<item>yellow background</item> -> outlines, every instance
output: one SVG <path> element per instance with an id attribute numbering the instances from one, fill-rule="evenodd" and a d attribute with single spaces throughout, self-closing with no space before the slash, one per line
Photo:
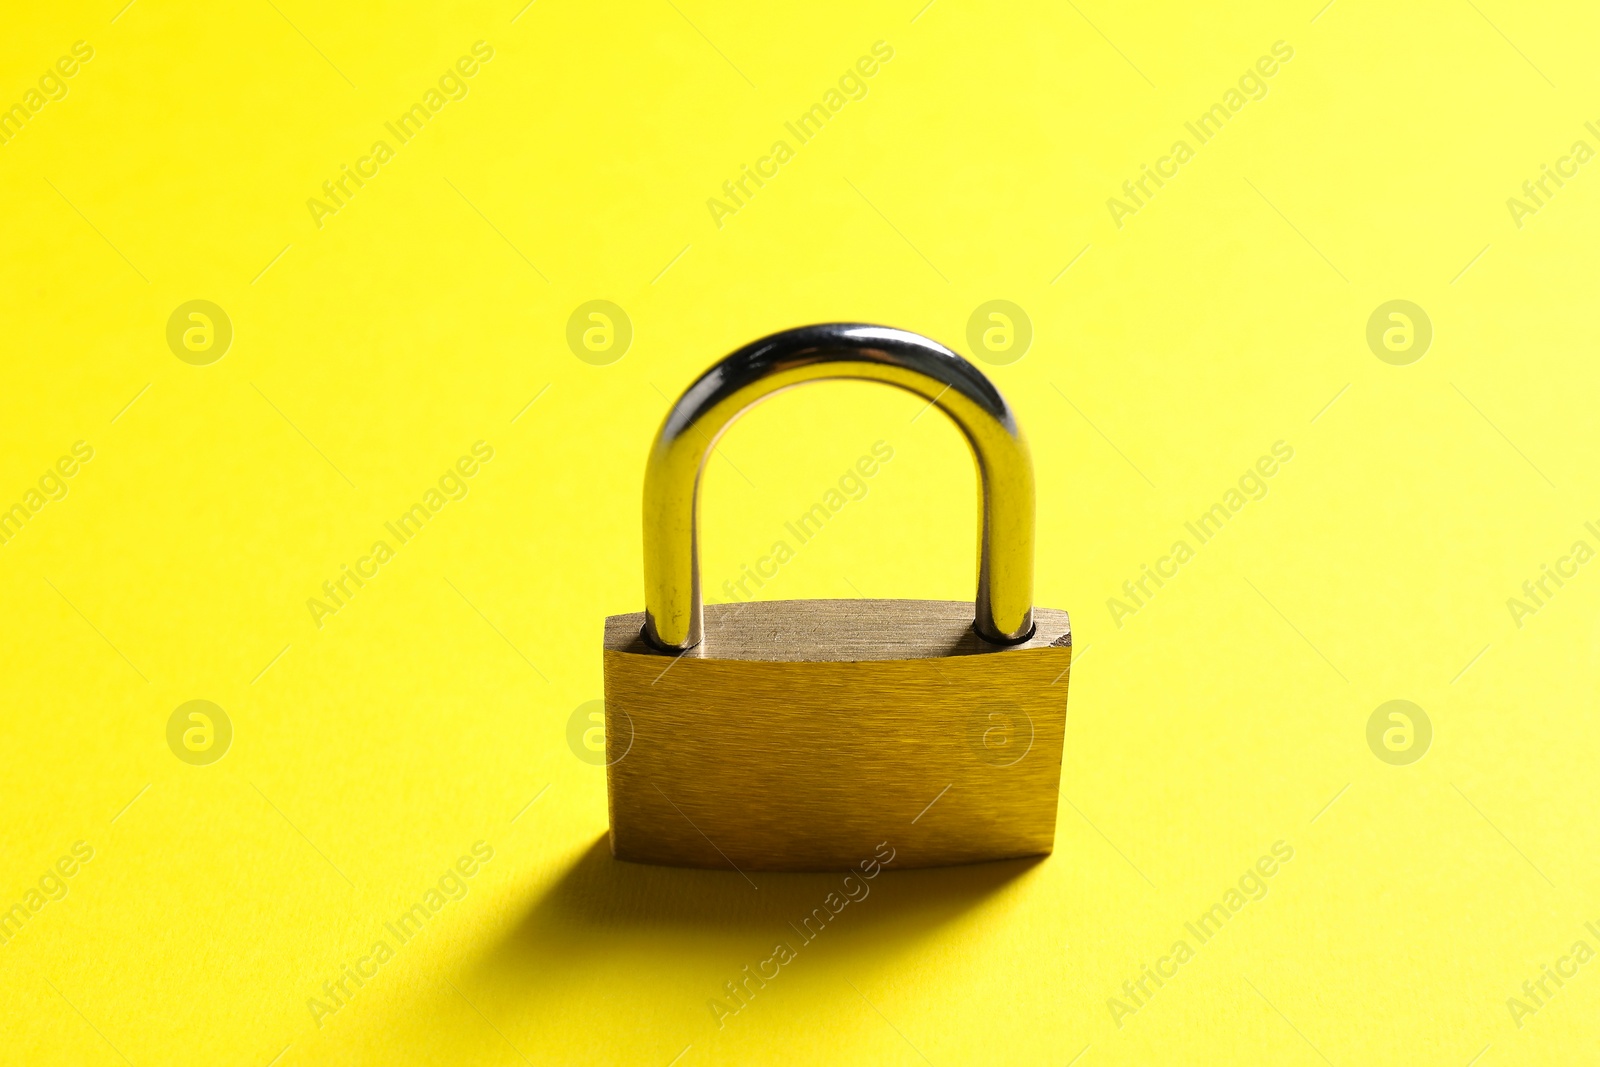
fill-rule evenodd
<path id="1" fill-rule="evenodd" d="M 79 439 L 96 454 L 0 553 L 4 627 L 0 907 L 10 907 L 78 840 L 95 856 L 0 952 L 0 1059 L 25 1064 L 676 1063 L 1571 1063 L 1593 1055 L 1600 963 L 1590 962 L 1519 1028 L 1505 1002 L 1600 920 L 1594 701 L 1600 568 L 1586 566 L 1519 628 L 1505 604 L 1598 521 L 1592 303 L 1600 176 L 1591 162 L 1519 229 L 1505 203 L 1600 118 L 1593 14 L 1485 0 L 1219 5 L 885 3 L 796 6 L 650 0 L 609 9 L 559 0 L 380 5 L 110 0 L 13 10 L 0 41 L 0 104 L 18 100 L 75 40 L 96 54 L 0 153 L 4 350 L 0 389 L 0 504 L 10 505 Z M 1040 863 L 890 873 L 720 1029 L 708 1004 L 838 880 L 618 866 L 604 854 L 605 777 L 566 744 L 572 710 L 600 696 L 601 618 L 641 608 L 639 500 L 644 451 L 671 398 L 714 358 L 766 332 L 811 321 L 866 320 L 918 330 L 968 353 L 967 318 L 991 298 L 1024 307 L 1035 336 L 1022 360 L 985 365 L 1030 434 L 1040 487 L 1037 602 L 1073 611 L 1077 641 L 1055 854 Z M 975 513 L 971 466 L 954 431 L 909 395 L 830 384 L 780 397 L 728 435 L 704 485 L 708 597 L 880 439 L 896 457 L 761 596 L 970 597 Z M 345 607 L 316 626 L 305 604 L 480 439 L 495 459 Z M 1280 39 L 1295 57 L 1147 206 L 1117 228 L 1105 204 Z M 1295 458 L 1137 614 L 1115 623 L 1106 604 L 1279 439 Z M 495 56 L 337 215 L 316 226 L 306 204 L 479 39 Z M 495 858 L 341 1010 L 317 1023 L 307 1003 L 478 840 Z M 705 204 L 880 39 L 895 56 L 720 230 Z M 1280 839 L 1296 857 L 1137 1013 L 1114 1022 L 1107 1003 Z M 1435 338 L 1420 362 L 1391 367 L 1366 346 L 1368 315 L 1397 297 L 1426 309 Z M 192 367 L 167 348 L 167 317 L 192 298 L 225 308 L 236 336 L 220 362 Z M 593 298 L 625 308 L 635 339 L 619 362 L 590 366 L 567 349 L 567 316 Z M 1435 730 L 1421 761 L 1391 767 L 1367 748 L 1367 718 L 1391 698 L 1417 702 Z M 168 716 L 192 698 L 222 706 L 235 734 L 220 762 L 190 767 L 166 745 Z"/>

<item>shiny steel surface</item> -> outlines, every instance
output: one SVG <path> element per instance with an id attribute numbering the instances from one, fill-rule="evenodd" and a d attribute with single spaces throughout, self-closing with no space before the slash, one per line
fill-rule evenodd
<path id="1" fill-rule="evenodd" d="M 925 397 L 956 424 L 972 449 L 981 491 L 978 575 L 974 629 L 985 640 L 1004 645 L 1026 640 L 1033 631 L 1032 585 L 1034 554 L 1035 492 L 1030 452 L 1010 406 L 983 373 L 958 354 L 916 333 L 866 324 L 822 324 L 793 329 L 765 337 L 728 355 L 691 384 L 665 417 L 653 443 L 645 472 L 643 524 L 646 605 L 644 635 L 651 643 L 667 651 L 687 651 L 700 643 L 702 627 L 697 530 L 700 473 L 718 438 L 749 408 L 780 391 L 811 381 L 834 379 L 875 380 Z"/>

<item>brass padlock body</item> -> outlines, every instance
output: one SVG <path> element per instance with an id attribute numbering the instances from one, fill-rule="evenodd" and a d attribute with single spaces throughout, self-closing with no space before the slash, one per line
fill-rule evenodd
<path id="1" fill-rule="evenodd" d="M 642 638 L 643 612 L 607 618 L 603 654 L 612 853 L 620 860 L 739 870 L 827 870 L 855 867 L 887 840 L 895 850 L 896 866 L 934 866 L 1050 853 L 1052 849 L 1064 736 L 1072 636 L 1067 612 L 1035 607 L 1035 634 L 1019 645 L 993 645 L 974 634 L 972 602 L 885 600 L 801 600 L 705 605 L 704 640 L 689 653 L 667 654 Z"/>
<path id="2" fill-rule="evenodd" d="M 1060 775 L 1071 637 L 1067 614 L 1033 606 L 1035 487 L 1028 443 L 1009 404 L 982 372 L 950 349 L 912 332 L 867 324 L 829 323 L 778 332 L 735 351 L 702 373 L 669 409 L 650 447 L 643 488 L 645 612 L 608 618 L 603 651 L 612 851 L 620 859 L 675 865 L 764 870 L 844 869 L 867 861 L 888 843 L 902 866 L 932 866 L 1048 853 L 1052 846 Z M 972 604 L 931 601 L 787 601 L 705 606 L 700 595 L 697 526 L 701 474 L 717 441 L 742 414 L 771 395 L 806 383 L 832 379 L 872 380 L 907 390 L 948 416 L 970 446 L 980 487 L 976 596 Z"/>

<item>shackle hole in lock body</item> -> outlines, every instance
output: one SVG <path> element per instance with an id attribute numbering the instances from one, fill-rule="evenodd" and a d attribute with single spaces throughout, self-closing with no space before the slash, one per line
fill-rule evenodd
<path id="1" fill-rule="evenodd" d="M 883 326 L 839 323 L 801 327 L 767 336 L 730 354 L 699 377 L 669 410 L 651 446 L 644 482 L 643 534 L 646 606 L 643 636 L 648 643 L 666 652 L 685 652 L 701 644 L 703 627 L 698 545 L 698 497 L 703 468 L 718 439 L 747 410 L 777 393 L 808 382 L 839 379 L 876 381 L 916 393 L 941 410 L 961 431 L 973 455 L 981 490 L 978 574 L 973 630 L 985 641 L 1002 646 L 1027 641 L 1034 633 L 1032 593 L 1035 527 L 1035 486 L 1028 444 L 1008 403 L 982 372 L 958 354 L 918 334 Z"/>

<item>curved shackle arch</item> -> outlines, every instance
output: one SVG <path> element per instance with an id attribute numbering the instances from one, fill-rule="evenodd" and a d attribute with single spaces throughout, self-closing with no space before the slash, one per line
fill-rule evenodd
<path id="1" fill-rule="evenodd" d="M 720 436 L 750 407 L 779 392 L 810 381 L 837 379 L 878 381 L 913 392 L 940 409 L 962 432 L 974 456 L 981 492 L 978 578 L 974 628 L 981 638 L 1002 645 L 1029 639 L 1034 630 L 1032 594 L 1035 526 L 1035 489 L 1030 451 L 1010 406 L 984 374 L 960 355 L 919 334 L 876 325 L 836 323 L 801 327 L 770 335 L 739 349 L 712 366 L 687 388 L 665 417 L 650 449 L 644 483 L 643 534 L 646 604 L 644 638 L 663 651 L 682 652 L 694 648 L 703 636 L 698 545 L 698 495 L 703 467 Z"/>

